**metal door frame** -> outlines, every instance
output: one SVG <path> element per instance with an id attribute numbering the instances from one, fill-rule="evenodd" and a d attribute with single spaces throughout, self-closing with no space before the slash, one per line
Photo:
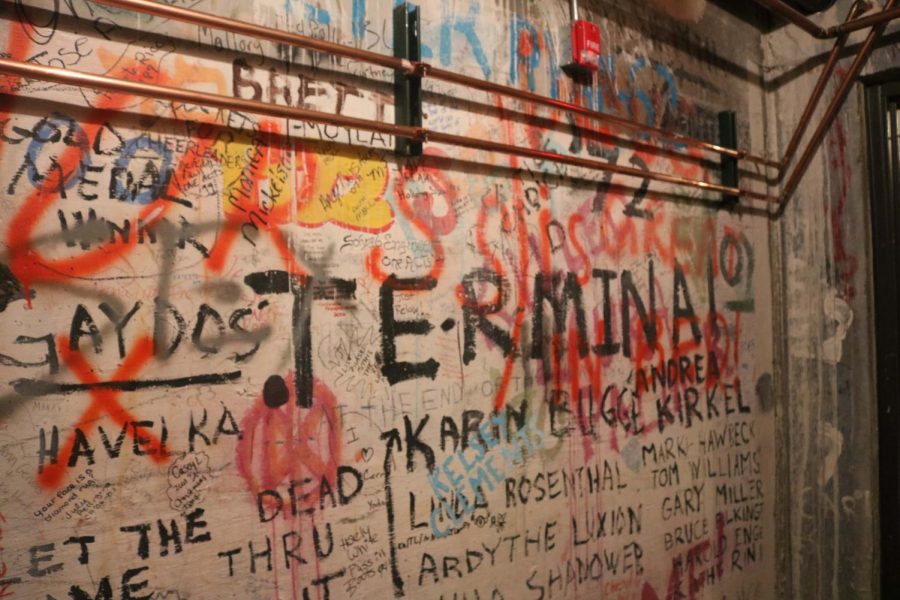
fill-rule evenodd
<path id="1" fill-rule="evenodd" d="M 866 82 L 866 108 L 868 139 L 874 318 L 875 322 L 878 452 L 878 511 L 880 574 L 881 598 L 900 598 L 900 571 L 894 563 L 900 546 L 900 136 L 900 72 L 896 71 Z"/>

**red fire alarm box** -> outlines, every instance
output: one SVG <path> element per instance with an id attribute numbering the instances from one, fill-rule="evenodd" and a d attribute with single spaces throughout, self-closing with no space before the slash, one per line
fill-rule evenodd
<path id="1" fill-rule="evenodd" d="M 599 26 L 593 23 L 585 20 L 575 20 L 572 26 L 572 41 L 573 61 L 574 65 L 582 69 L 597 70 L 601 51 L 601 40 Z"/>

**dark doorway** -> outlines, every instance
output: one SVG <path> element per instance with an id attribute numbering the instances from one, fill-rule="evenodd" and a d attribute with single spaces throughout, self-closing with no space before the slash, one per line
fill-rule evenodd
<path id="1" fill-rule="evenodd" d="M 900 598 L 900 571 L 895 563 L 900 549 L 900 146 L 900 76 L 891 81 L 872 82 L 867 88 L 867 114 L 869 142 L 873 266 L 878 410 L 878 455 L 880 519 L 881 598 Z"/>

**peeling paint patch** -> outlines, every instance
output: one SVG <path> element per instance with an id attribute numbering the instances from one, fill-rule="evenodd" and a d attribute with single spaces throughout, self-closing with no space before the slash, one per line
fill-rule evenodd
<path id="1" fill-rule="evenodd" d="M 845 300 L 841 298 L 837 290 L 832 288 L 824 299 L 823 308 L 826 321 L 826 327 L 834 327 L 834 333 L 823 342 L 822 349 L 822 360 L 829 364 L 837 364 L 841 359 L 843 342 L 854 319 L 854 315 L 852 310 Z"/>
<path id="2" fill-rule="evenodd" d="M 822 432 L 820 434 L 820 447 L 822 452 L 822 456 L 819 474 L 819 485 L 823 486 L 830 482 L 836 472 L 838 461 L 841 455 L 843 447 L 843 435 L 829 423 L 824 423 Z"/>

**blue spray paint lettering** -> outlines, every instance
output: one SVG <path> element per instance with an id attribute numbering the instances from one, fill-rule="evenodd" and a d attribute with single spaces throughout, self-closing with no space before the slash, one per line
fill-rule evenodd
<path id="1" fill-rule="evenodd" d="M 442 513 L 446 515 L 454 528 L 462 526 L 466 516 L 474 512 L 476 506 L 485 504 L 484 492 L 493 490 L 504 481 L 506 472 L 524 463 L 526 458 L 544 447 L 545 435 L 536 424 L 536 415 L 532 415 L 524 428 L 511 432 L 505 445 L 493 434 L 492 426 L 496 426 L 498 432 L 506 431 L 506 413 L 498 413 L 481 423 L 478 432 L 478 438 L 469 439 L 469 448 L 448 456 L 428 477 L 433 494 L 439 503 L 430 515 L 430 524 L 435 537 L 442 538 L 449 534 L 452 527 L 441 528 L 439 521 Z M 458 503 L 454 508 L 454 497 Z"/>
<path id="2" fill-rule="evenodd" d="M 480 8 L 477 3 L 471 2 L 466 16 L 444 14 L 440 29 L 440 59 L 442 65 L 449 66 L 452 61 L 452 37 L 454 32 L 461 34 L 466 40 L 476 61 L 485 77 L 490 77 L 491 69 L 480 40 L 475 29 L 476 19 L 480 12 Z"/>
<path id="3" fill-rule="evenodd" d="M 352 9 L 352 30 L 353 36 L 356 41 L 362 40 L 365 34 L 366 28 L 366 4 L 365 0 L 353 0 Z"/>
<path id="4" fill-rule="evenodd" d="M 664 80 L 669 93 L 669 102 L 673 115 L 678 109 L 678 97 L 677 86 L 673 75 L 667 66 L 660 63 L 656 64 L 656 73 Z M 679 149 L 685 149 L 687 145 L 682 142 L 672 142 L 674 148 Z"/>
<path id="5" fill-rule="evenodd" d="M 639 73 L 644 70 L 652 67 L 654 73 L 662 79 L 667 92 L 665 102 L 674 113 L 678 107 L 678 96 L 677 87 L 674 77 L 668 67 L 660 63 L 654 65 L 644 57 L 638 57 L 630 67 L 628 75 L 628 88 L 618 92 L 618 99 L 628 107 L 628 117 L 637 121 L 634 104 L 631 102 L 632 98 L 636 99 L 644 109 L 645 117 L 644 122 L 649 126 L 656 126 L 656 109 L 648 91 L 640 87 L 637 80 Z M 677 148 L 684 148 L 684 143 L 672 143 Z M 640 134 L 640 139 L 647 139 L 650 134 Z M 663 110 L 667 109 L 664 104 Z"/>
<path id="6" fill-rule="evenodd" d="M 305 10 L 306 18 L 327 26 L 331 24 L 331 17 L 329 11 L 310 3 L 305 3 Z"/>
<path id="7" fill-rule="evenodd" d="M 556 52 L 556 45 L 552 34 L 549 29 L 544 29 L 542 33 L 529 21 L 518 15 L 513 15 L 511 24 L 510 37 L 510 83 L 514 85 L 519 81 L 519 72 L 524 68 L 529 91 L 536 91 L 535 69 L 541 62 L 542 51 L 547 53 L 549 65 L 549 74 L 550 96 L 555 99 L 559 99 L 559 87 L 560 69 Z"/>

